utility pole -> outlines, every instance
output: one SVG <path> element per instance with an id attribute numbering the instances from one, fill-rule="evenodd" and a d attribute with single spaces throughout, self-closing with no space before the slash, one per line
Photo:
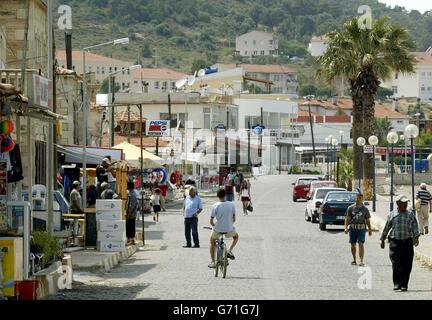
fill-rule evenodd
<path id="1" fill-rule="evenodd" d="M 111 93 L 111 97 L 110 106 L 111 107 L 110 114 L 111 114 L 110 121 L 111 130 L 110 131 L 110 146 L 113 147 L 115 143 L 115 110 L 114 106 L 115 96 L 115 76 L 111 76 L 109 80 L 109 93 Z"/>
<path id="2" fill-rule="evenodd" d="M 127 108 L 128 116 L 128 143 L 132 142 L 131 141 L 131 130 L 130 115 L 130 107 L 129 104 Z"/>
<path id="3" fill-rule="evenodd" d="M 312 97 L 313 96 L 309 95 L 306 97 L 308 101 L 308 106 L 309 118 L 311 133 L 312 142 L 313 152 L 313 160 L 315 168 L 317 166 L 316 155 L 315 142 L 314 138 L 313 123 L 311 111 L 311 101 Z"/>

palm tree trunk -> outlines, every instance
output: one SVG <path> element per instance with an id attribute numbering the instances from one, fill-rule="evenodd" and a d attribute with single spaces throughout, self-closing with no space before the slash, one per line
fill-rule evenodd
<path id="1" fill-rule="evenodd" d="M 363 126 L 362 111 L 362 97 L 358 94 L 354 94 L 360 90 L 351 89 L 353 93 L 352 97 L 353 105 L 353 123 L 352 127 L 353 149 L 353 161 L 354 181 L 358 181 L 362 178 L 362 174 L 361 157 L 362 149 L 356 143 L 357 139 L 363 135 L 363 131 L 362 126 Z"/>

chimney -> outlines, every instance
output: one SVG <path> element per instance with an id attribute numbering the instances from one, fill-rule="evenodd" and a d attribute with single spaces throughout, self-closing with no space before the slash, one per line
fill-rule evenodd
<path id="1" fill-rule="evenodd" d="M 72 55 L 72 34 L 67 32 L 65 34 L 66 53 L 66 61 L 67 67 L 65 67 L 69 70 L 72 70 L 73 68 Z"/>

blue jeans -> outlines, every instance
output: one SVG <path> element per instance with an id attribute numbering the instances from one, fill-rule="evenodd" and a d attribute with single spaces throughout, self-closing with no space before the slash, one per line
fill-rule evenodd
<path id="1" fill-rule="evenodd" d="M 226 194 L 226 201 L 232 202 L 234 198 L 234 194 Z"/>
<path id="2" fill-rule="evenodd" d="M 185 232 L 186 244 L 187 246 L 191 246 L 191 233 L 192 231 L 193 242 L 194 240 L 194 245 L 199 245 L 198 225 L 198 218 L 185 218 Z"/>

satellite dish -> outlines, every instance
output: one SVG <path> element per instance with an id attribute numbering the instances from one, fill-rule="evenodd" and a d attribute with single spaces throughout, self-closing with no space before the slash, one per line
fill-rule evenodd
<path id="1" fill-rule="evenodd" d="M 198 76 L 199 77 L 204 77 L 206 73 L 205 69 L 201 69 L 200 71 L 199 69 Z"/>
<path id="2" fill-rule="evenodd" d="M 193 86 L 194 82 L 195 84 L 196 78 L 194 77 L 189 77 L 187 80 L 188 87 L 189 86 Z"/>
<path id="3" fill-rule="evenodd" d="M 180 79 L 182 80 L 178 80 L 175 84 L 176 88 L 179 89 L 180 89 L 185 86 L 188 80 L 189 79 Z"/>

